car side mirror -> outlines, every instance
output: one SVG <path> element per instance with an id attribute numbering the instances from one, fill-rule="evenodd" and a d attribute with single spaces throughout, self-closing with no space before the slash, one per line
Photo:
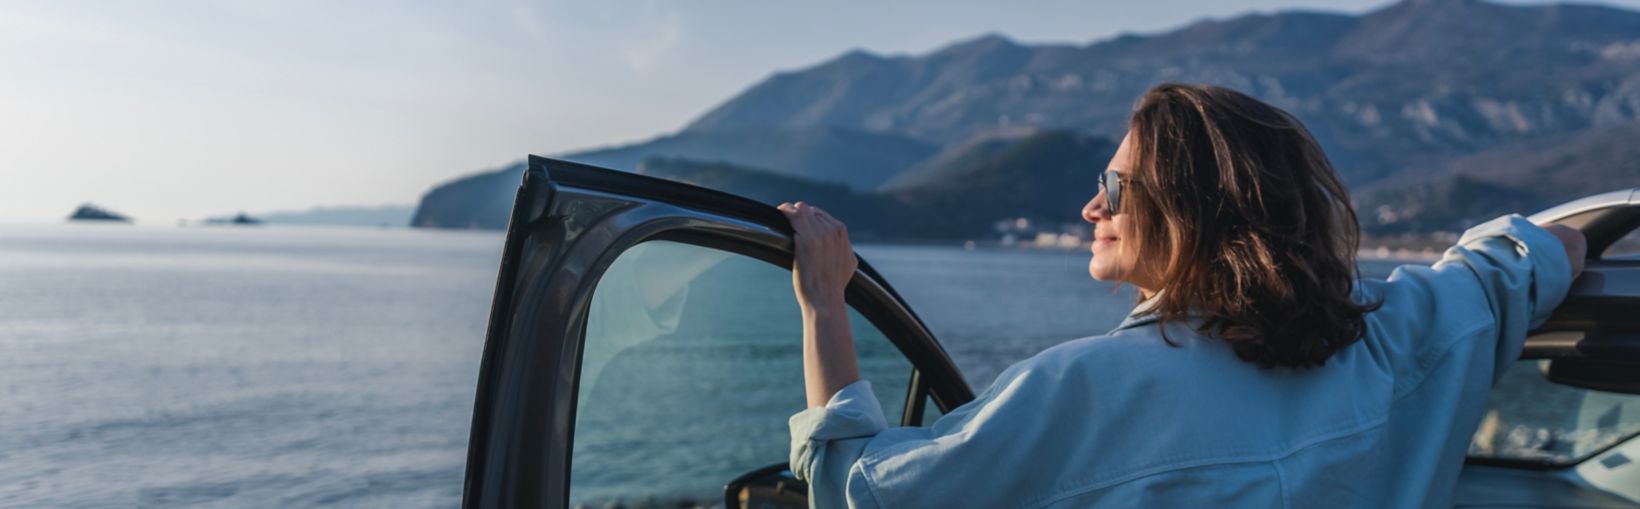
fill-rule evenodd
<path id="1" fill-rule="evenodd" d="M 1597 360 L 1584 358 L 1561 358 L 1550 361 L 1547 376 L 1551 382 L 1574 387 L 1610 392 L 1630 394 L 1640 394 L 1640 364 L 1618 361 Z"/>
<path id="2" fill-rule="evenodd" d="M 729 482 L 725 488 L 725 508 L 730 509 L 804 509 L 808 508 L 807 485 L 794 477 L 786 462 L 758 469 L 743 475 Z"/>

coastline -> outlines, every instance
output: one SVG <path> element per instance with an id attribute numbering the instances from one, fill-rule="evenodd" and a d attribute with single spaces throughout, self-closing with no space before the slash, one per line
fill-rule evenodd
<path id="1" fill-rule="evenodd" d="M 1073 244 L 1016 242 L 1010 244 L 995 240 L 983 241 L 923 240 L 894 240 L 872 239 L 856 242 L 856 246 L 939 248 L 963 249 L 968 251 L 981 250 L 992 250 L 1051 253 L 1089 253 L 1090 243 L 1084 242 Z M 1355 253 L 1359 262 L 1435 262 L 1452 243 L 1425 242 L 1402 242 L 1365 244 Z"/>

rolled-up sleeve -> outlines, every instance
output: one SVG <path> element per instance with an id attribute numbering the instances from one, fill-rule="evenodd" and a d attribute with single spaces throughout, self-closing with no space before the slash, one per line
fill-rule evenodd
<path id="1" fill-rule="evenodd" d="M 792 416 L 789 421 L 791 436 L 790 465 L 795 477 L 810 484 L 810 507 L 850 507 L 849 501 L 855 502 L 851 507 L 871 507 L 869 493 L 848 494 L 848 478 L 869 441 L 888 427 L 885 417 L 868 381 L 859 380 L 838 391 L 826 405 L 805 410 Z M 869 490 L 864 486 L 855 485 L 855 490 Z"/>
<path id="2" fill-rule="evenodd" d="M 1564 298 L 1571 284 L 1570 262 L 1559 238 L 1519 215 L 1507 215 L 1473 227 L 1432 266 L 1402 266 L 1382 286 L 1383 308 L 1375 316 L 1379 343 L 1396 371 L 1397 396 L 1418 385 L 1452 348 L 1472 348 L 1492 361 L 1484 372 L 1476 370 L 1475 375 L 1490 383 L 1519 356 L 1527 333 L 1543 323 Z"/>
<path id="3" fill-rule="evenodd" d="M 1446 253 L 1444 261 L 1461 260 L 1474 273 L 1486 297 L 1497 327 L 1497 362 L 1499 368 L 1513 362 L 1519 356 L 1527 333 L 1543 324 L 1565 297 L 1571 285 L 1571 267 L 1565 248 L 1556 236 L 1519 215 L 1507 215 L 1472 228 L 1461 237 L 1458 244 Z"/>

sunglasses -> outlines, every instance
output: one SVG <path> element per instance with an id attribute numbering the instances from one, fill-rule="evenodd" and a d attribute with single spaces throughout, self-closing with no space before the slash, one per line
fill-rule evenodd
<path id="1" fill-rule="evenodd" d="M 1114 170 L 1107 170 L 1100 175 L 1099 182 L 1099 189 L 1105 193 L 1107 201 L 1106 208 L 1113 214 L 1119 213 L 1123 187 L 1121 174 Z"/>

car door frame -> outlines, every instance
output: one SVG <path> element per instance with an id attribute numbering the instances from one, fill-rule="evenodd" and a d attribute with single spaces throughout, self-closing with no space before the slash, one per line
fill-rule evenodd
<path id="1" fill-rule="evenodd" d="M 1640 227 L 1640 187 L 1605 193 L 1573 201 L 1533 215 L 1529 219 L 1535 223 L 1557 223 L 1582 231 L 1588 241 L 1584 272 L 1573 284 L 1563 302 L 1542 326 L 1530 332 L 1525 342 L 1521 359 L 1612 358 L 1640 361 L 1640 315 L 1633 311 L 1640 306 L 1640 261 L 1603 259 L 1601 255 L 1624 235 Z"/>
<path id="2" fill-rule="evenodd" d="M 1532 223 L 1556 223 L 1580 230 L 1588 241 L 1584 272 L 1573 283 L 1563 301 L 1542 325 L 1528 333 L 1520 356 L 1520 360 L 1547 360 L 1552 363 L 1588 360 L 1640 363 L 1640 315 L 1634 312 L 1640 305 L 1640 260 L 1609 260 L 1601 258 L 1603 253 L 1626 234 L 1640 227 L 1640 187 L 1609 192 L 1578 199 L 1529 216 Z M 1578 465 L 1537 460 L 1472 457 L 1466 457 L 1466 464 L 1531 471 L 1555 471 L 1573 469 Z M 1595 458 L 1626 443 L 1625 438 L 1589 454 L 1583 460 Z"/>
<path id="3" fill-rule="evenodd" d="M 567 507 L 581 351 L 592 292 L 604 270 L 625 250 L 644 241 L 666 240 L 693 244 L 753 257 L 790 270 L 792 260 L 790 224 L 780 212 L 767 204 L 696 186 L 545 157 L 531 156 L 519 186 L 506 234 L 477 385 L 464 486 L 463 508 Z M 848 303 L 889 338 L 913 365 L 901 424 L 918 424 L 929 399 L 946 412 L 974 398 L 974 394 L 930 331 L 891 286 L 862 258 L 845 292 Z"/>

